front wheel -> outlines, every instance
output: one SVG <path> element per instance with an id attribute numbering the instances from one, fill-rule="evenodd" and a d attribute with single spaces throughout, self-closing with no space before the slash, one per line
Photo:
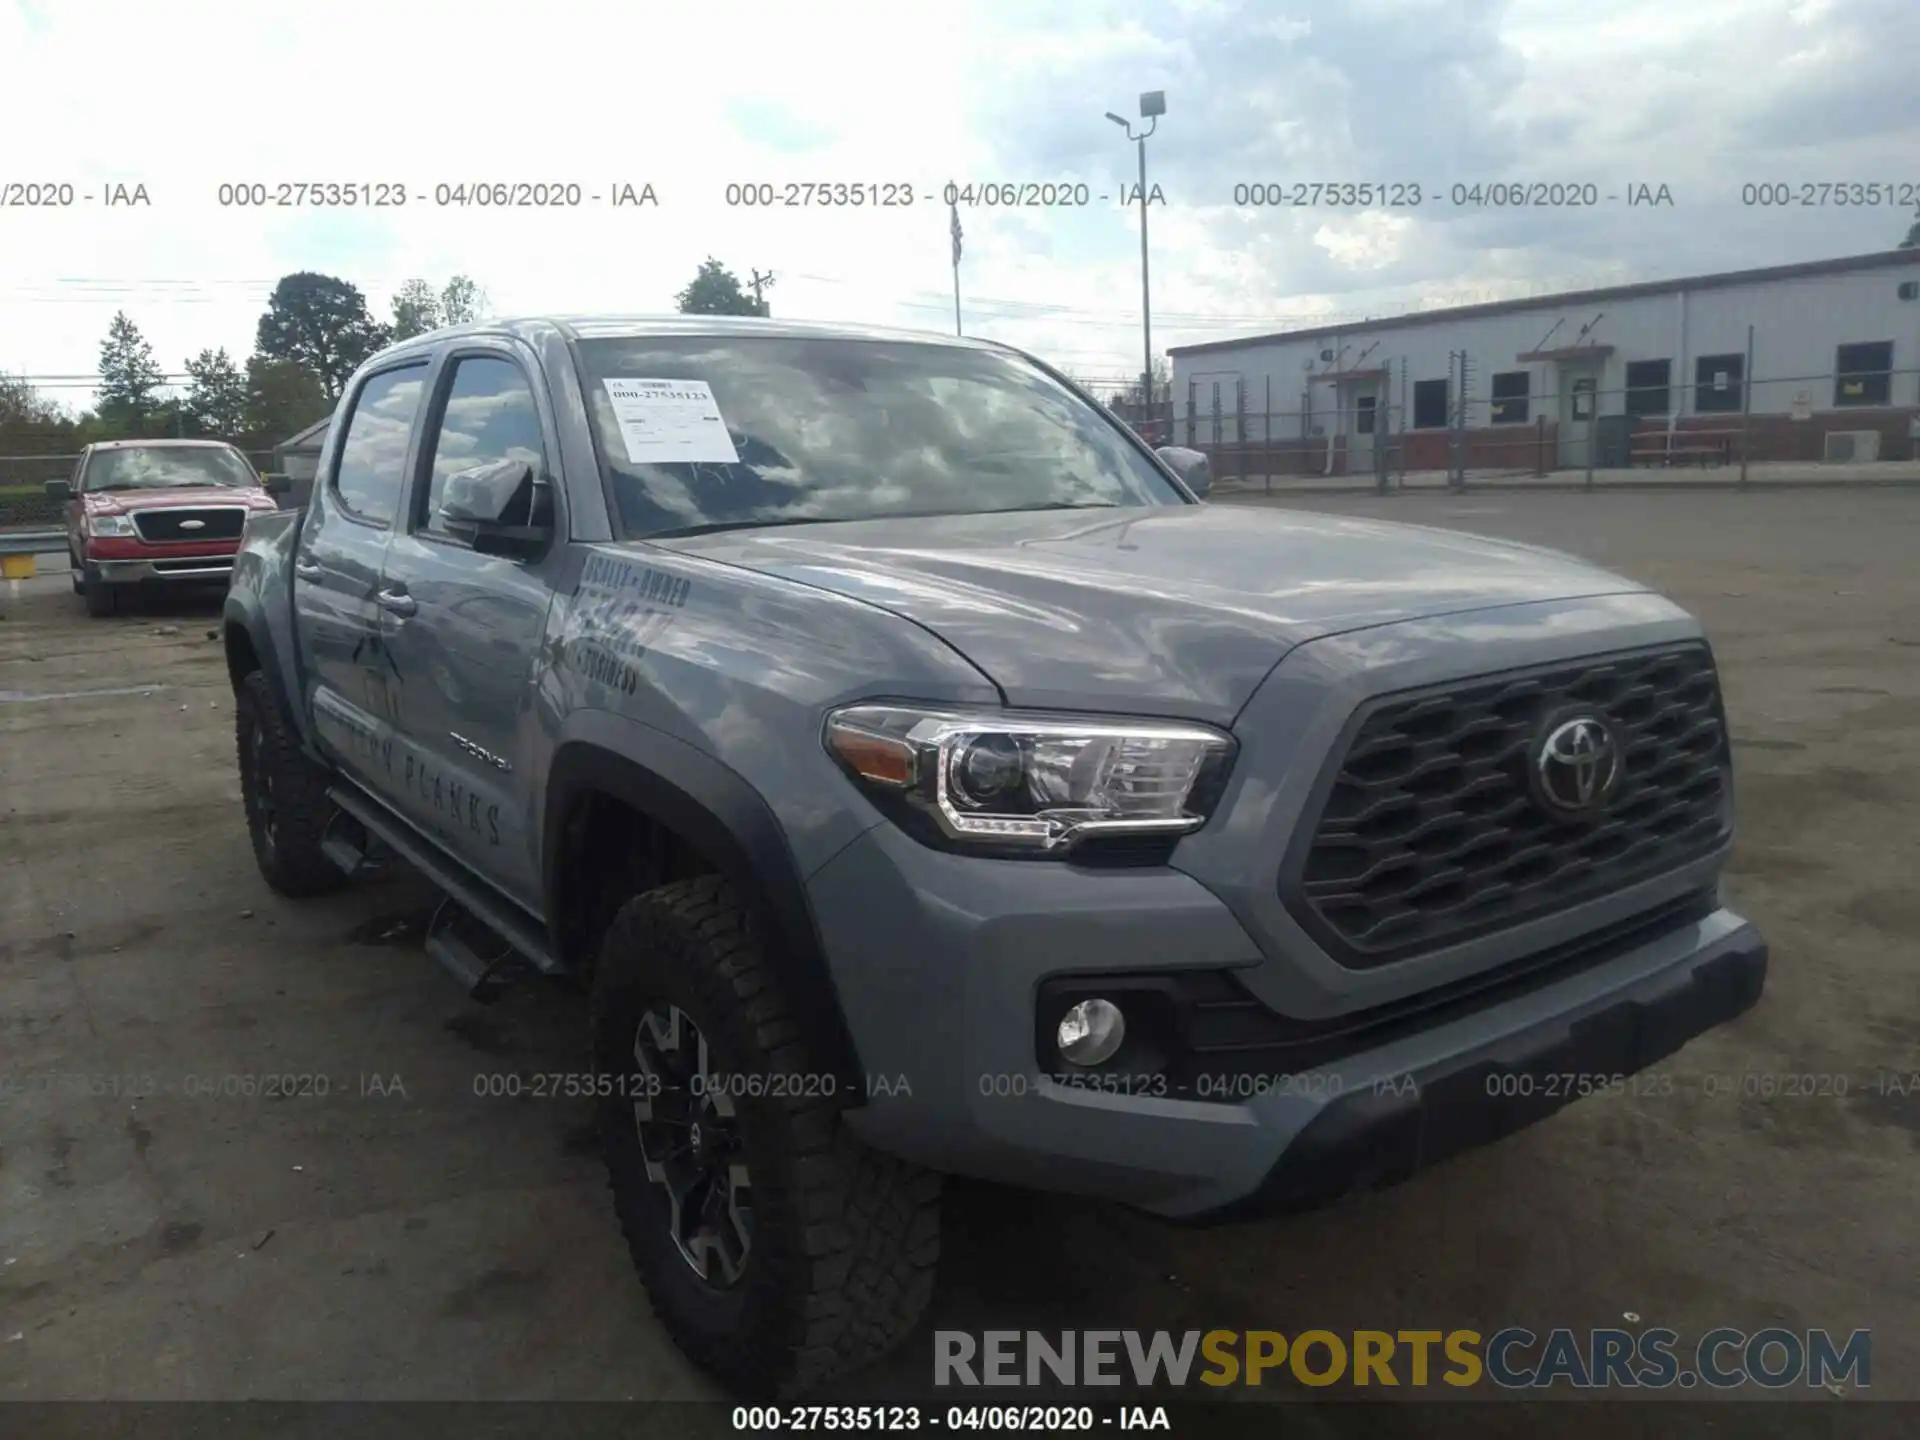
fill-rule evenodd
<path id="1" fill-rule="evenodd" d="M 237 753 L 243 800 L 251 843 L 261 875 L 275 892 L 296 899 L 338 890 L 348 878 L 321 850 L 321 842 L 335 810 L 327 794 L 327 774 L 302 751 L 267 676 L 256 669 L 245 676 L 237 691 L 235 716 Z"/>
<path id="2" fill-rule="evenodd" d="M 817 1063 L 771 968 L 756 909 L 730 881 L 710 876 L 660 886 L 625 903 L 607 931 L 593 978 L 592 1025 L 602 1130 L 616 1213 L 653 1308 L 683 1352 L 735 1394 L 749 1398 L 790 1397 L 862 1367 L 905 1339 L 930 1300 L 939 1243 L 941 1176 L 867 1149 L 846 1130 L 841 1113 L 851 1099 Z"/>
<path id="3" fill-rule="evenodd" d="M 88 575 L 83 579 L 81 590 L 88 615 L 99 618 L 114 615 L 119 607 L 119 588 L 96 575 Z"/>

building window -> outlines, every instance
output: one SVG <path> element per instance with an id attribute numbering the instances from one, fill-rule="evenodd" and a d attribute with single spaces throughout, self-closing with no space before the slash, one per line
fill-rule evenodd
<path id="1" fill-rule="evenodd" d="M 1449 383 L 1446 379 L 1416 381 L 1413 388 L 1413 425 L 1415 429 L 1444 428 L 1448 425 L 1448 405 Z"/>
<path id="2" fill-rule="evenodd" d="M 1492 391 L 1491 422 L 1496 425 L 1525 423 L 1529 417 L 1530 373 L 1525 370 L 1493 374 L 1491 383 Z"/>
<path id="3" fill-rule="evenodd" d="M 1836 407 L 1883 406 L 1890 403 L 1893 342 L 1870 342 L 1838 346 L 1836 361 L 1836 382 L 1834 402 Z"/>
<path id="4" fill-rule="evenodd" d="M 1592 421 L 1595 417 L 1595 404 L 1597 381 L 1593 376 L 1584 376 L 1573 380 L 1570 390 L 1571 416 L 1572 421 Z"/>
<path id="5" fill-rule="evenodd" d="M 1670 414 L 1670 360 L 1629 361 L 1626 367 L 1625 414 L 1638 417 L 1663 416 Z"/>
<path id="6" fill-rule="evenodd" d="M 1378 399 L 1373 395 L 1363 395 L 1356 398 L 1356 433 L 1360 435 L 1370 435 L 1375 434 Z"/>
<path id="7" fill-rule="evenodd" d="M 1720 413 L 1741 412 L 1744 407 L 1744 356 L 1739 354 L 1701 356 L 1697 359 L 1694 399 L 1695 413 Z"/>

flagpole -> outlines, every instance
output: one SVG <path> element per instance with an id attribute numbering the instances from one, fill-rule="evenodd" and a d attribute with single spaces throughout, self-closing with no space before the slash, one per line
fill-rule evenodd
<path id="1" fill-rule="evenodd" d="M 960 288 L 960 273 L 957 261 L 954 266 L 954 291 L 956 336 L 962 336 Z"/>

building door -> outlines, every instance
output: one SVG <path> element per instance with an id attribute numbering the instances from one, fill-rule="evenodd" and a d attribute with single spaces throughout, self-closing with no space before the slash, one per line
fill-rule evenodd
<path id="1" fill-rule="evenodd" d="M 1379 425 L 1379 388 L 1378 381 L 1357 381 L 1351 388 L 1348 433 L 1348 472 L 1352 474 L 1371 474 L 1374 467 Z"/>
<path id="2" fill-rule="evenodd" d="M 1562 468 L 1584 468 L 1588 465 L 1597 429 L 1600 366 L 1590 363 L 1562 365 L 1559 380 L 1558 462 Z"/>

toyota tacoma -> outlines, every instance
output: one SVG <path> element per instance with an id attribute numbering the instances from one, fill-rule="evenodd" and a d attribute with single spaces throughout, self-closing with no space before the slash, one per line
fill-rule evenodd
<path id="1" fill-rule="evenodd" d="M 315 895 L 398 856 L 444 891 L 426 948 L 478 998 L 523 973 L 579 984 L 614 1211 L 650 1301 L 684 1351 L 739 1394 L 795 1394 L 865 1363 L 906 1335 L 930 1298 L 943 1174 L 1115 1199 L 1171 1220 L 1202 1222 L 1308 1208 L 1387 1183 L 1628 1078 L 1758 1001 L 1768 951 L 1720 892 L 1733 826 L 1729 739 L 1713 654 L 1697 621 L 1645 587 L 1561 553 L 1436 529 L 1208 502 L 1203 456 L 1153 450 L 1051 366 L 1002 344 L 897 332 L 686 316 L 496 321 L 410 339 L 368 360 L 344 391 L 305 511 L 252 516 L 223 612 L 246 822 L 265 881 L 284 896 Z"/>

